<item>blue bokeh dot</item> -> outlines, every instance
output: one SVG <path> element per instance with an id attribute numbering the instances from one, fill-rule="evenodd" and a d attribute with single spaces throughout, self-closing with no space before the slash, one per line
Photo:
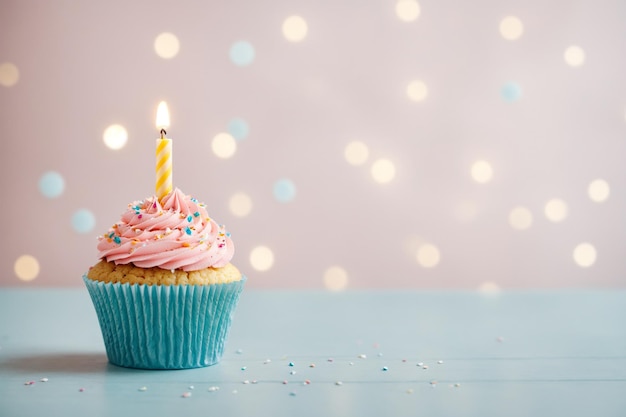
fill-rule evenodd
<path id="1" fill-rule="evenodd" d="M 95 223 L 95 218 L 94 214 L 90 211 L 86 209 L 79 209 L 73 214 L 72 219 L 72 226 L 76 232 L 81 233 L 87 233 L 93 230 Z"/>
<path id="2" fill-rule="evenodd" d="M 245 66 L 250 65 L 254 61 L 255 55 L 255 51 L 253 46 L 249 42 L 245 41 L 238 41 L 231 46 L 229 55 L 231 60 L 235 65 L 240 66 Z"/>
<path id="3" fill-rule="evenodd" d="M 65 183 L 64 179 L 62 175 L 55 171 L 48 171 L 42 175 L 39 181 L 39 189 L 42 195 L 48 198 L 55 198 L 59 196 L 63 193 L 65 187 Z"/>
<path id="4" fill-rule="evenodd" d="M 229 121 L 228 127 L 228 132 L 238 141 L 245 139 L 249 133 L 249 127 L 246 121 L 240 118 L 234 118 Z"/>
<path id="5" fill-rule="evenodd" d="M 274 183 L 273 192 L 274 196 L 277 201 L 284 203 L 291 202 L 295 197 L 296 193 L 296 189 L 295 185 L 291 180 L 287 179 L 280 179 Z"/>
<path id="6" fill-rule="evenodd" d="M 501 90 L 501 95 L 504 100 L 509 102 L 513 102 L 518 100 L 522 97 L 522 92 L 521 88 L 518 83 L 513 82 L 509 82 L 504 85 Z"/>

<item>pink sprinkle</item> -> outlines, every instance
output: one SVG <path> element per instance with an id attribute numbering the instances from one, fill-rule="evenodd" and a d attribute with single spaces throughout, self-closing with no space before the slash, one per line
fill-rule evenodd
<path id="1" fill-rule="evenodd" d="M 29 386 L 31 385 L 34 385 L 35 383 L 35 381 L 28 381 L 23 384 Z"/>
<path id="2" fill-rule="evenodd" d="M 306 385 L 308 385 L 312 382 L 311 381 L 307 379 L 307 380 L 304 381 L 305 386 Z"/>
<path id="3" fill-rule="evenodd" d="M 285 380 L 281 383 L 285 385 L 289 383 L 287 382 L 289 381 Z"/>
<path id="4" fill-rule="evenodd" d="M 191 397 L 192 394 L 190 392 L 186 392 L 182 394 L 183 399 L 184 398 L 187 398 Z"/>
<path id="5" fill-rule="evenodd" d="M 84 388 L 80 388 L 79 391 L 79 392 L 83 392 L 86 390 Z"/>

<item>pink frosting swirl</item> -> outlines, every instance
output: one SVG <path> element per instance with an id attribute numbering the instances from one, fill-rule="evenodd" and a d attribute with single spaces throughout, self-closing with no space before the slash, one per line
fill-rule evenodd
<path id="1" fill-rule="evenodd" d="M 177 187 L 160 201 L 155 196 L 129 204 L 128 209 L 122 214 L 121 221 L 112 226 L 106 234 L 99 237 L 98 249 L 100 257 L 117 264 L 125 264 L 132 263 L 136 266 L 144 268 L 157 267 L 170 270 L 179 269 L 191 271 L 214 267 L 222 267 L 229 263 L 234 253 L 234 246 L 229 234 L 208 215 L 204 204 L 184 194 Z"/>

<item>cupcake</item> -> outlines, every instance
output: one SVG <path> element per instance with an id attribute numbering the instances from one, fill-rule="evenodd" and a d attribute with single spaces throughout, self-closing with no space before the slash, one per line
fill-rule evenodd
<path id="1" fill-rule="evenodd" d="M 98 248 L 100 260 L 83 277 L 97 313 L 108 358 L 111 363 L 125 367 L 149 369 L 179 369 L 203 367 L 217 363 L 222 357 L 233 314 L 246 279 L 231 262 L 234 252 L 234 247 L 229 233 L 209 216 L 204 204 L 175 188 L 160 199 L 155 196 L 131 203 L 118 221 L 99 239 Z"/>

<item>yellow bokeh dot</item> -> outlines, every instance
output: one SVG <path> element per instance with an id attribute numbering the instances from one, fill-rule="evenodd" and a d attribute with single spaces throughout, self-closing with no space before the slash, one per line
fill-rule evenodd
<path id="1" fill-rule="evenodd" d="M 544 212 L 549 221 L 556 222 L 561 222 L 567 217 L 568 213 L 568 207 L 566 203 L 562 200 L 554 198 L 548 201 L 544 208 Z"/>
<path id="2" fill-rule="evenodd" d="M 289 17 L 285 19 L 282 26 L 282 30 L 283 34 L 288 41 L 293 42 L 299 42 L 303 40 L 306 36 L 308 31 L 308 26 L 306 21 L 300 16 L 295 15 Z"/>
<path id="3" fill-rule="evenodd" d="M 178 39 L 173 33 L 165 32 L 158 35 L 155 39 L 154 43 L 154 47 L 156 54 L 160 57 L 164 59 L 171 59 L 175 57 L 178 53 L 180 48 L 180 44 Z"/>
<path id="4" fill-rule="evenodd" d="M 573 252 L 573 259 L 577 265 L 584 268 L 592 266 L 595 262 L 597 257 L 597 253 L 595 247 L 589 243 L 584 242 L 576 246 Z"/>
<path id="5" fill-rule="evenodd" d="M 103 134 L 103 141 L 107 147 L 113 150 L 118 150 L 122 148 L 126 145 L 128 138 L 128 134 L 126 129 L 121 125 L 117 124 L 113 124 L 106 128 Z"/>
<path id="6" fill-rule="evenodd" d="M 0 64 L 0 84 L 6 87 L 10 87 L 15 85 L 19 80 L 19 71 L 16 65 L 9 62 L 4 63 Z"/>
<path id="7" fill-rule="evenodd" d="M 520 19 L 514 16 L 508 16 L 501 20 L 499 27 L 500 33 L 503 38 L 507 40 L 515 40 L 519 39 L 522 35 L 524 30 L 523 25 Z"/>
<path id="8" fill-rule="evenodd" d="M 386 159 L 377 159 L 373 164 L 371 168 L 371 174 L 374 180 L 379 183 L 387 183 L 393 180 L 395 176 L 395 165 L 390 160 Z"/>
<path id="9" fill-rule="evenodd" d="M 367 160 L 369 156 L 369 150 L 366 144 L 359 141 L 352 141 L 345 147 L 344 154 L 346 161 L 351 165 L 355 166 L 364 164 Z"/>
<path id="10" fill-rule="evenodd" d="M 325 287 L 329 290 L 334 291 L 341 291 L 347 288 L 348 282 L 348 275 L 345 269 L 339 266 L 330 266 L 325 272 L 323 278 Z"/>
<path id="11" fill-rule="evenodd" d="M 257 246 L 251 251 L 249 259 L 251 265 L 255 270 L 260 271 L 267 271 L 273 266 L 274 262 L 274 255 L 271 249 L 265 246 Z"/>
<path id="12" fill-rule="evenodd" d="M 249 215 L 252 209 L 252 201 L 249 195 L 241 192 L 232 195 L 229 201 L 229 207 L 231 212 L 235 215 L 239 217 L 244 217 Z"/>
<path id="13" fill-rule="evenodd" d="M 524 207 L 518 206 L 511 210 L 509 214 L 509 223 L 512 228 L 519 230 L 523 230 L 527 229 L 532 225 L 533 219 L 532 213 L 528 209 Z"/>
<path id="14" fill-rule="evenodd" d="M 584 50 L 580 47 L 575 45 L 569 47 L 565 50 L 564 55 L 565 62 L 569 65 L 573 67 L 578 67 L 583 65 L 585 61 L 585 54 Z"/>
<path id="15" fill-rule="evenodd" d="M 395 10 L 397 17 L 401 20 L 407 22 L 415 21 L 419 17 L 420 13 L 420 7 L 418 2 L 414 0 L 398 0 L 396 3 Z"/>
<path id="16" fill-rule="evenodd" d="M 230 134 L 226 133 L 219 133 L 213 138 L 211 146 L 214 154 L 220 158 L 225 159 L 231 158 L 235 154 L 237 146 L 236 141 Z"/>
<path id="17" fill-rule="evenodd" d="M 488 182 L 492 179 L 493 175 L 493 170 L 491 165 L 488 161 L 480 160 L 474 163 L 471 168 L 471 175 L 474 180 L 475 181 L 482 184 Z"/>
<path id="18" fill-rule="evenodd" d="M 486 295 L 496 295 L 500 293 L 501 289 L 499 285 L 492 281 L 486 281 L 481 284 L 478 288 L 478 290 L 481 294 Z"/>
<path id="19" fill-rule="evenodd" d="M 35 279 L 38 275 L 40 271 L 39 261 L 34 257 L 30 255 L 23 255 L 18 257 L 14 264 L 14 271 L 19 280 L 26 281 L 31 281 Z"/>
<path id="20" fill-rule="evenodd" d="M 609 198 L 610 192 L 610 188 L 609 183 L 602 179 L 596 179 L 589 184 L 588 189 L 588 195 L 591 200 L 595 202 L 603 202 Z"/>
<path id="21" fill-rule="evenodd" d="M 441 255 L 439 249 L 434 244 L 426 243 L 419 246 L 416 253 L 416 257 L 417 261 L 422 267 L 427 268 L 432 268 L 438 265 L 441 259 Z"/>
<path id="22" fill-rule="evenodd" d="M 428 95 L 428 87 L 423 81 L 419 80 L 414 80 L 409 83 L 407 87 L 406 93 L 409 99 L 415 102 L 420 102 L 426 99 Z"/>

